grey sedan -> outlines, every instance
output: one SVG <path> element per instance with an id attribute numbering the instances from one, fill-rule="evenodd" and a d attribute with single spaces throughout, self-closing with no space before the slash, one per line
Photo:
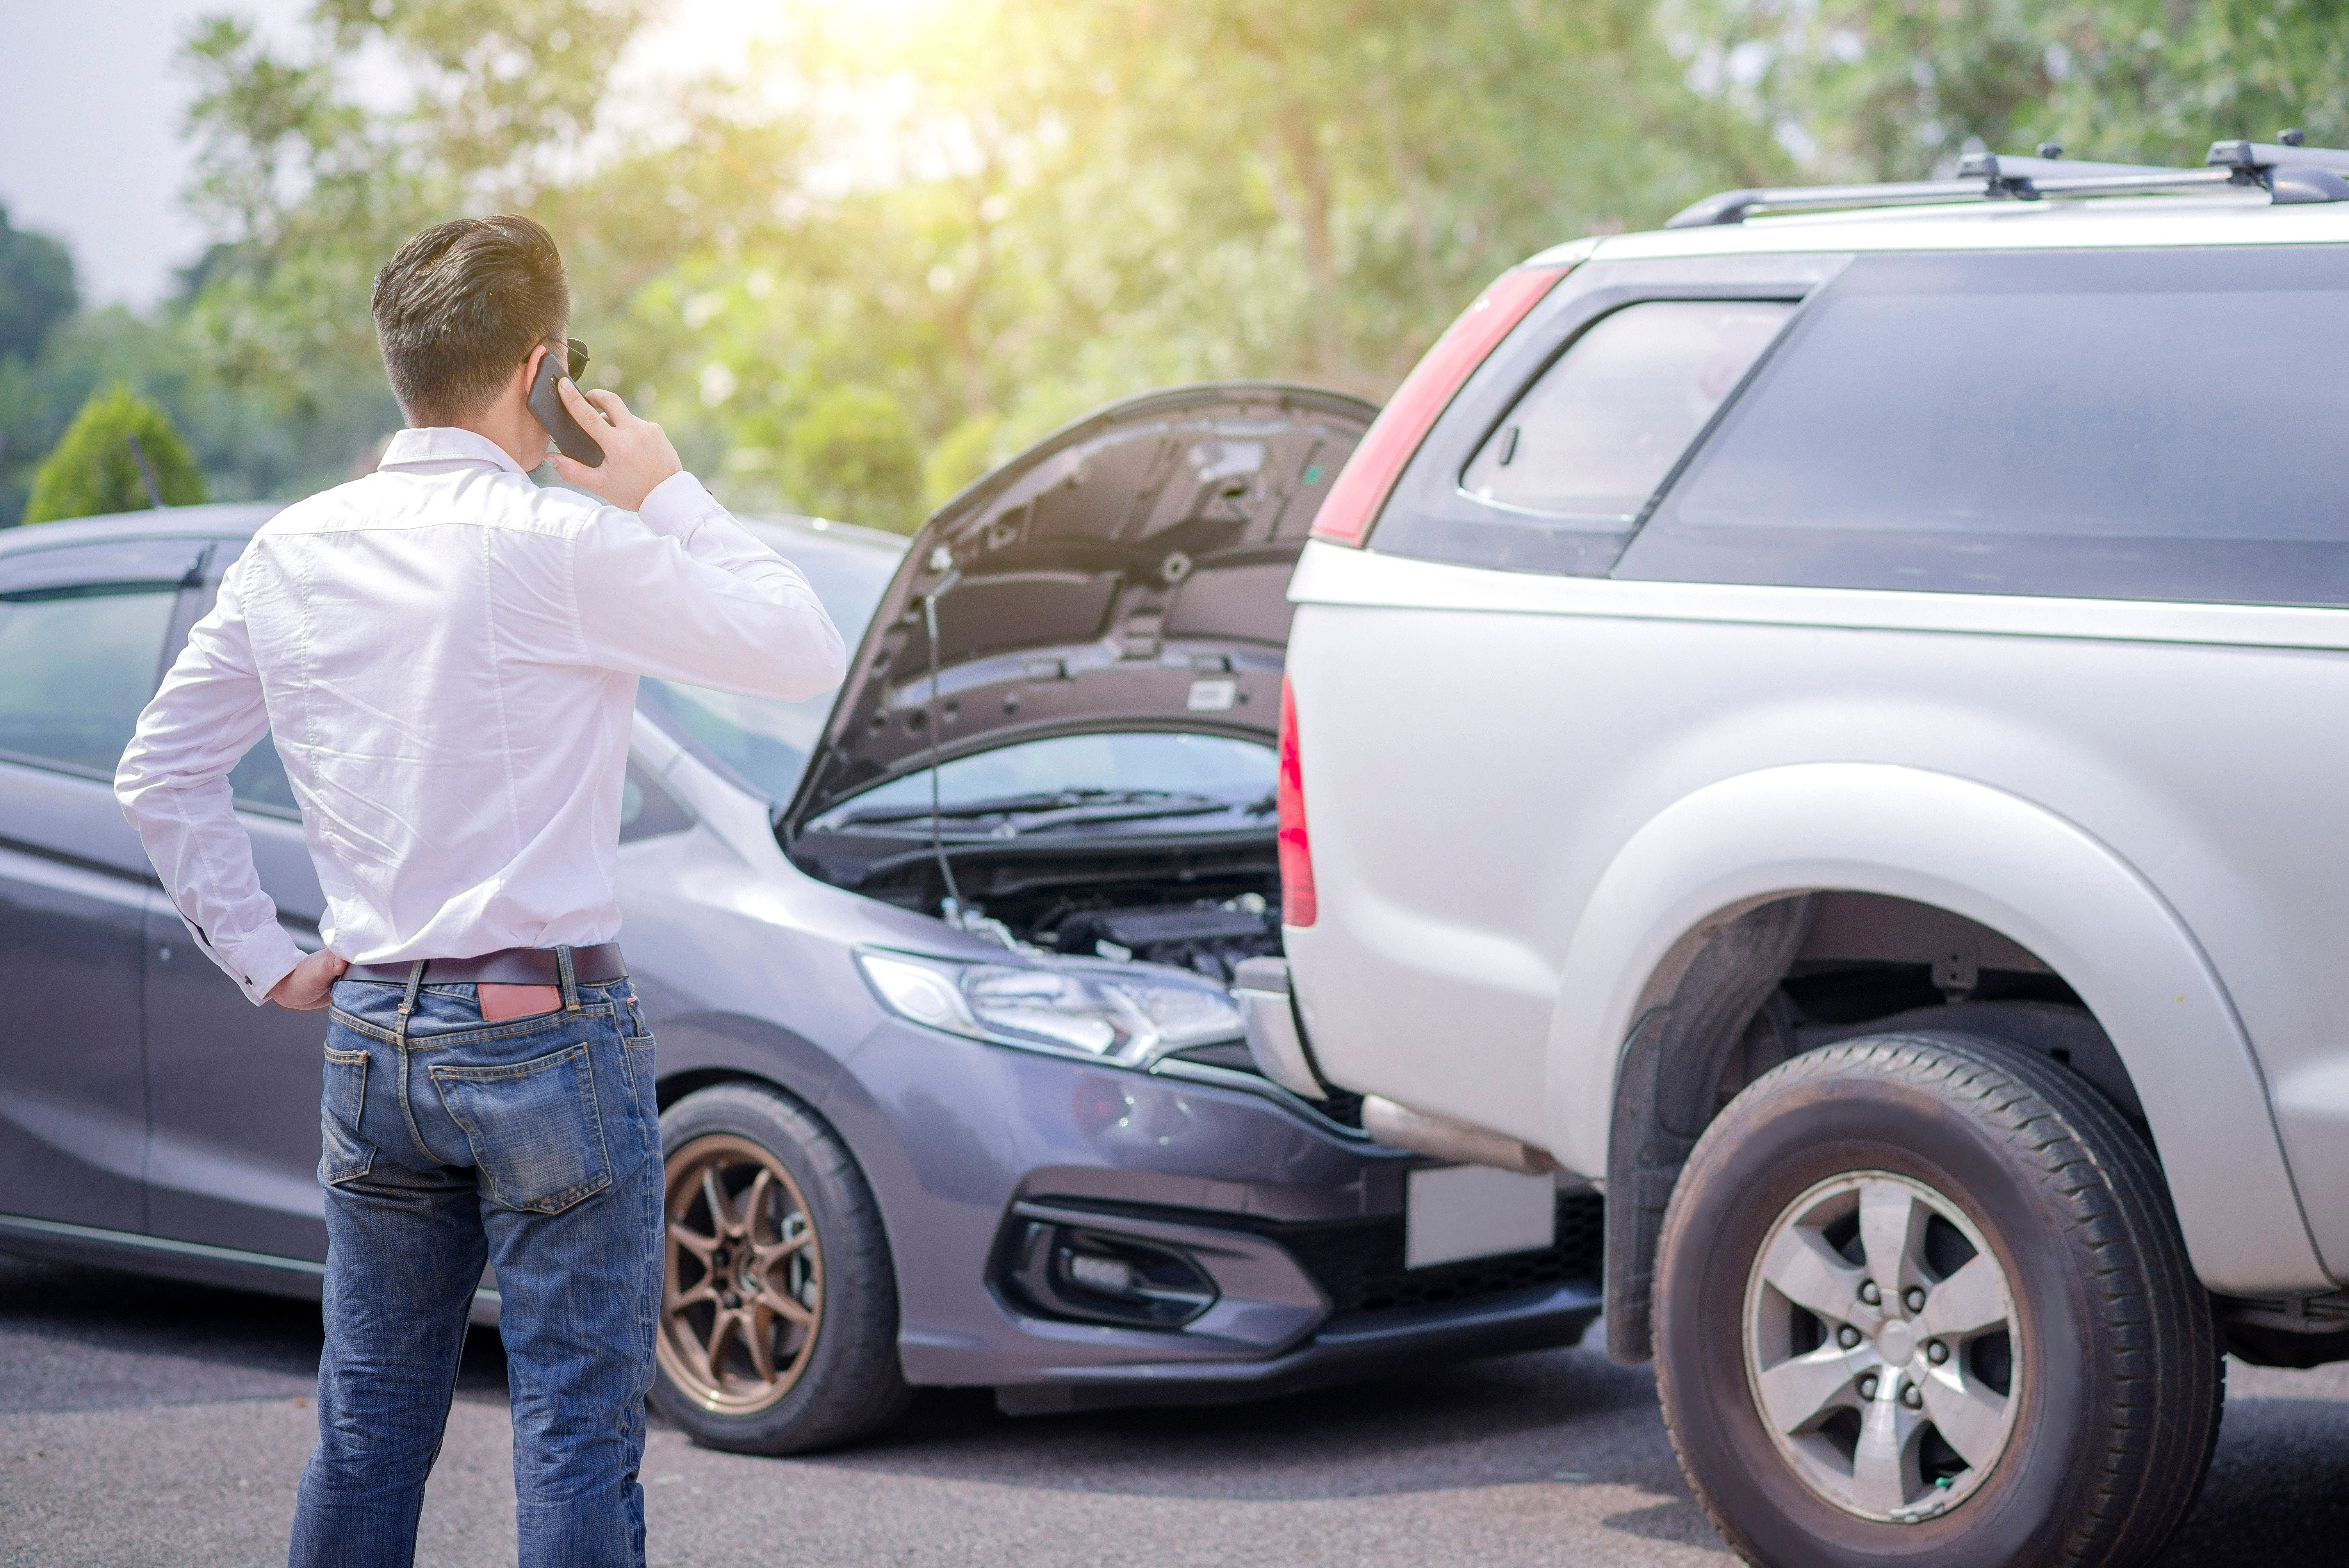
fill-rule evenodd
<path id="1" fill-rule="evenodd" d="M 1253 1070 L 1230 985 L 1238 964 L 1280 951 L 1275 758 L 1289 571 L 1319 500 L 1374 412 L 1353 398 L 1297 387 L 1225 383 L 1156 394 L 1104 409 L 1050 438 L 951 500 L 912 542 L 804 519 L 756 525 L 809 574 L 859 654 L 838 694 L 797 707 L 644 681 L 622 813 L 623 944 L 657 1034 L 669 1226 L 657 1404 L 701 1442 L 771 1453 L 845 1442 L 887 1423 L 919 1385 L 986 1386 L 1016 1412 L 1247 1397 L 1405 1363 L 1571 1343 L 1598 1310 L 1599 1197 L 1564 1187 L 1538 1235 L 1516 1225 L 1497 1254 L 1470 1183 L 1365 1138 L 1346 1096 L 1304 1100 Z M 136 715 L 268 506 L 209 506 L 47 525 L 0 534 L 0 1249 L 315 1295 L 326 1246 L 316 1168 L 319 1022 L 248 1005 L 190 944 L 108 789 Z M 284 776 L 265 739 L 232 777 L 264 882 L 296 940 L 316 946 L 323 905 Z M 495 1320 L 493 1277 L 476 1316 Z"/>

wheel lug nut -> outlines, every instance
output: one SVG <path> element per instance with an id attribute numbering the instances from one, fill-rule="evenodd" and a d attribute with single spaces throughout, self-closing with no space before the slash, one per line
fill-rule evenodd
<path id="1" fill-rule="evenodd" d="M 1901 1388 L 1900 1398 L 1903 1405 L 1911 1409 L 1920 1408 L 1923 1403 L 1920 1387 L 1914 1384 L 1908 1384 Z"/>
<path id="2" fill-rule="evenodd" d="M 1871 1280 L 1863 1280 L 1857 1292 L 1859 1301 L 1871 1306 L 1880 1305 L 1882 1299 L 1882 1295 L 1878 1285 Z"/>
<path id="3" fill-rule="evenodd" d="M 1926 1293 L 1921 1286 L 1910 1286 L 1903 1295 L 1902 1301 L 1908 1311 L 1913 1314 L 1922 1310 L 1926 1300 Z"/>
<path id="4" fill-rule="evenodd" d="M 1950 1350 L 1946 1344 L 1938 1340 L 1929 1342 L 1926 1347 L 1926 1352 L 1929 1361 L 1935 1365 L 1946 1364 L 1950 1357 Z"/>
<path id="5" fill-rule="evenodd" d="M 1837 1329 L 1837 1341 L 1841 1348 L 1847 1350 L 1857 1347 L 1861 1341 L 1862 1336 L 1857 1329 L 1847 1324 Z"/>
<path id="6" fill-rule="evenodd" d="M 1878 1387 L 1878 1379 L 1872 1374 L 1860 1377 L 1856 1389 L 1862 1400 L 1872 1400 L 1876 1398 Z"/>

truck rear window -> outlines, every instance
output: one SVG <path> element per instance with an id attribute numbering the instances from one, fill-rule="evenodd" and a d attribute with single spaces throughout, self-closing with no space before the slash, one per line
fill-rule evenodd
<path id="1" fill-rule="evenodd" d="M 1862 258 L 1815 304 L 1681 479 L 1616 572 L 1616 576 L 1809 585 L 2257 603 L 2349 603 L 2349 254 L 2336 246 L 2282 249 Z"/>
<path id="2" fill-rule="evenodd" d="M 1645 504 L 1670 469 L 1785 324 L 1793 305 L 1772 302 L 1657 301 L 1632 304 L 1602 318 L 1583 332 L 1516 404 L 1467 465 L 1461 486 L 1481 500 L 1550 516 L 1626 525 Z"/>

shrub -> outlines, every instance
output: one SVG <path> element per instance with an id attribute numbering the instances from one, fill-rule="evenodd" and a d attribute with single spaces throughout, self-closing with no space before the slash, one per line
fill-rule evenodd
<path id="1" fill-rule="evenodd" d="M 836 386 L 819 396 L 784 434 L 790 498 L 809 512 L 873 527 L 909 533 L 919 523 L 923 478 L 919 432 L 901 404 L 889 392 L 871 386 Z"/>
<path id="2" fill-rule="evenodd" d="M 205 500 L 204 480 L 183 439 L 165 411 L 119 383 L 92 394 L 37 473 L 23 520 L 26 523 L 147 509 L 152 500 L 138 459 L 142 454 L 163 500 L 169 506 L 199 503 Z"/>

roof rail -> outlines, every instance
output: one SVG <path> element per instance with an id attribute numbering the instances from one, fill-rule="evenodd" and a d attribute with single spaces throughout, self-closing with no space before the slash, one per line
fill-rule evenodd
<path id="1" fill-rule="evenodd" d="M 1668 229 L 1736 223 L 1760 213 L 1822 211 L 1905 205 L 2191 191 L 2232 186 L 2266 189 L 2273 204 L 2349 201 L 2349 151 L 2304 147 L 2301 131 L 2285 130 L 2272 145 L 2226 139 L 2213 143 L 2203 169 L 2064 160 L 2060 145 L 2042 143 L 2037 156 L 1975 154 L 1964 158 L 1954 179 L 1861 184 L 1748 189 L 1720 192 L 1692 204 L 1665 222 Z"/>

